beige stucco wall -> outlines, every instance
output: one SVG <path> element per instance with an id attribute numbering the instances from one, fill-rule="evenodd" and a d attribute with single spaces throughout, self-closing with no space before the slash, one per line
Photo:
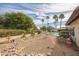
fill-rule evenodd
<path id="1" fill-rule="evenodd" d="M 71 23 L 70 26 L 74 27 L 75 35 L 77 46 L 79 46 L 79 17 L 78 19 Z"/>

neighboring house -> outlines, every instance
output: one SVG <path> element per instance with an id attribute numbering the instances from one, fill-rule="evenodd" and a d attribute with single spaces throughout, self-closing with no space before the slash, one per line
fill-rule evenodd
<path id="1" fill-rule="evenodd" d="M 79 5 L 73 12 L 66 24 L 68 26 L 72 27 L 74 29 L 74 33 L 75 41 L 78 47 L 79 47 Z"/>

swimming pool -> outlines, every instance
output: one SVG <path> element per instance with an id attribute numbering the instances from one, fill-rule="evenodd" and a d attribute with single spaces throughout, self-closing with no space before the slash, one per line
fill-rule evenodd
<path id="1" fill-rule="evenodd" d="M 54 34 L 52 35 L 59 36 L 59 32 L 58 31 L 54 31 L 50 33 Z"/>

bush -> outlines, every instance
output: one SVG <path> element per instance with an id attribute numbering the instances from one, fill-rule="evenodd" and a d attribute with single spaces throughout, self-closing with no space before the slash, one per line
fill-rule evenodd
<path id="1" fill-rule="evenodd" d="M 60 36 L 60 40 L 63 42 L 65 42 L 68 36 L 69 30 L 67 29 L 63 29 L 59 30 L 60 34 L 59 33 Z"/>
<path id="2" fill-rule="evenodd" d="M 38 30 L 37 33 L 39 34 L 43 31 L 40 30 Z"/>
<path id="3" fill-rule="evenodd" d="M 40 28 L 40 30 L 45 31 L 46 31 L 46 26 L 44 26 Z"/>
<path id="4" fill-rule="evenodd" d="M 26 32 L 23 30 L 21 30 L 17 29 L 19 30 L 13 29 L 0 29 L 0 37 L 5 37 L 9 35 L 11 36 L 20 35 L 24 33 Z"/>

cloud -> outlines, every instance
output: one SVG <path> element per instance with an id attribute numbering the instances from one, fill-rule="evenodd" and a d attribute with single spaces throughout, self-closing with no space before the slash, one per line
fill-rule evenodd
<path id="1" fill-rule="evenodd" d="M 52 18 L 54 14 L 55 15 L 55 14 L 59 16 L 59 14 L 63 13 L 65 15 L 65 18 L 63 19 L 63 26 L 64 26 L 66 20 L 67 21 L 70 16 L 75 8 L 75 9 L 76 7 L 79 6 L 79 4 L 78 3 L 75 3 L 74 4 L 73 3 L 71 4 L 71 3 L 0 3 L 0 14 L 6 13 L 6 12 L 22 12 L 29 15 L 31 17 L 32 17 L 34 22 L 37 26 L 42 26 L 42 22 L 41 21 L 42 18 L 45 19 L 45 21 L 44 24 L 46 24 L 47 21 L 47 19 L 45 19 L 44 17 L 46 17 L 47 15 L 50 16 L 50 19 L 48 20 L 51 25 L 51 27 L 53 25 L 54 19 Z M 59 23 L 58 23 L 58 26 L 59 26 Z M 45 16 L 43 17 L 43 16 Z M 60 22 L 60 21 L 59 21 Z"/>

